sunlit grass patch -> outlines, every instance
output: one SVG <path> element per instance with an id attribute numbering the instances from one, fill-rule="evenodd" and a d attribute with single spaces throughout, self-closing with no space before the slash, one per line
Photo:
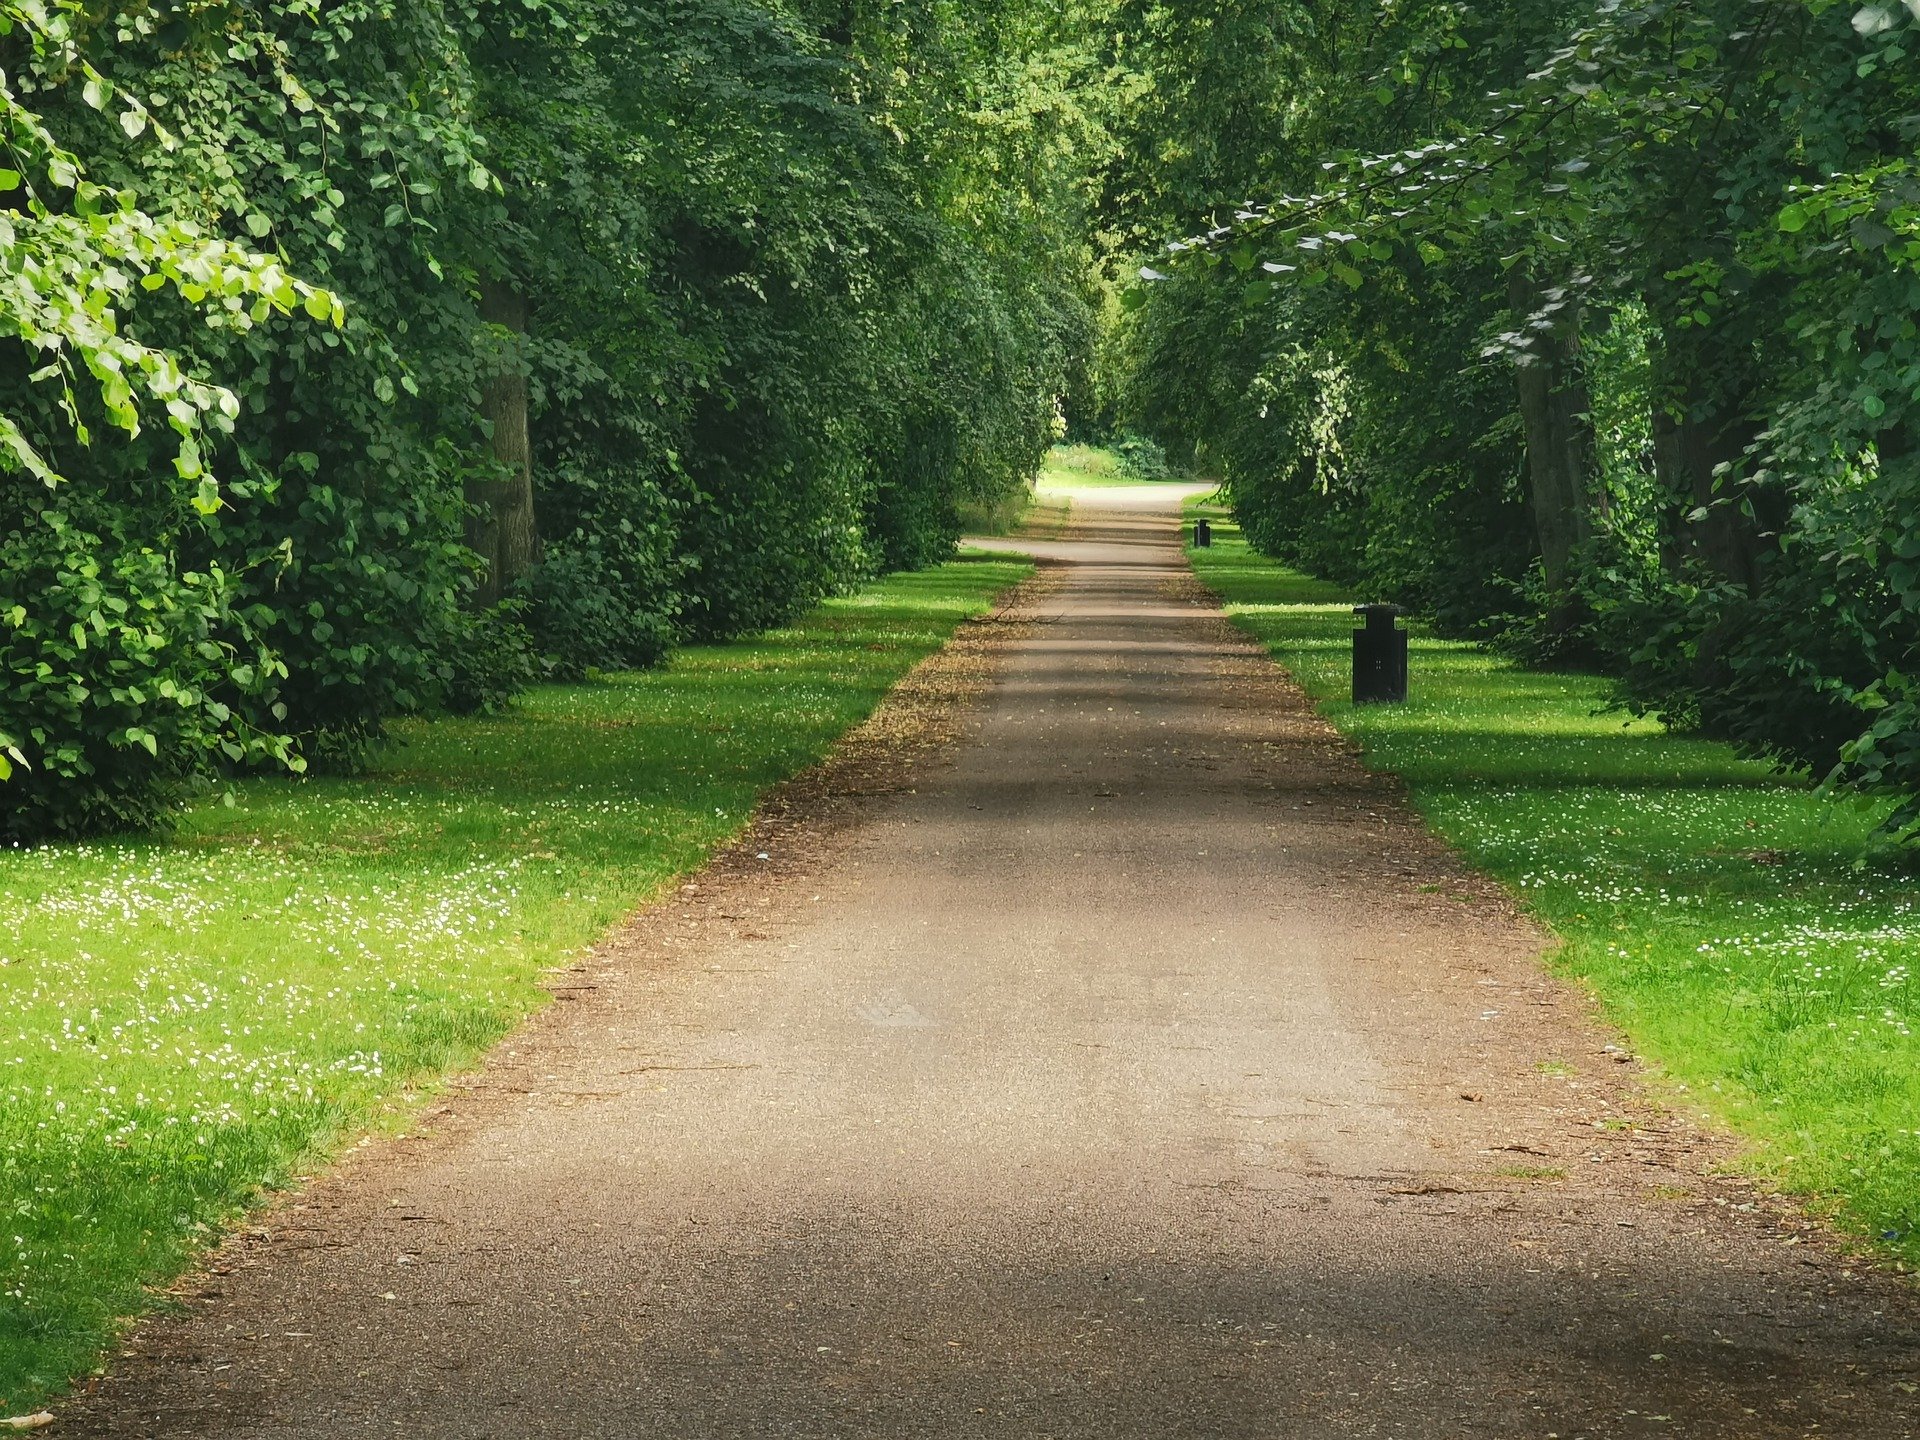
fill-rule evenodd
<path id="1" fill-rule="evenodd" d="M 688 649 L 661 671 L 538 689 L 504 716 L 407 724 L 365 777 L 247 783 L 232 808 L 212 804 L 190 813 L 176 838 L 0 851 L 0 1415 L 14 1412 L 90 1365 L 117 1317 L 133 1311 L 252 1195 L 278 1185 L 402 1093 L 466 1064 L 545 999 L 538 980 L 736 832 L 762 790 L 818 758 L 910 668 L 1029 569 L 1018 559 L 976 557 L 882 582 L 746 644 Z"/>
<path id="2" fill-rule="evenodd" d="M 1036 496 L 1029 485 L 1001 495 L 990 501 L 964 499 L 957 507 L 962 534 L 973 536 L 1005 536 L 1018 530 L 1036 506 Z"/>
<path id="3" fill-rule="evenodd" d="M 1416 806 L 1473 864 L 1510 884 L 1565 941 L 1556 963 L 1592 984 L 1611 1019 L 1680 1086 L 1755 1141 L 1756 1163 L 1793 1188 L 1826 1196 L 1856 1229 L 1920 1261 L 1920 989 L 1920 886 L 1909 871 L 1874 855 L 1874 812 L 1818 797 L 1809 783 L 1739 758 L 1726 745 L 1679 736 L 1607 709 L 1606 682 L 1593 676 L 1523 670 L 1476 647 L 1413 633 L 1410 702 L 1403 707 L 1350 704 L 1350 596 L 1251 553 L 1230 522 L 1217 521 L 1213 549 L 1192 551 L 1197 572 L 1227 600 L 1229 613 L 1294 673 L 1333 723 L 1359 740 L 1371 766 L 1403 776 Z"/>
<path id="4" fill-rule="evenodd" d="M 1071 483 L 1084 484 L 1103 482 L 1128 483 L 1120 473 L 1119 456 L 1112 450 L 1104 447 L 1082 444 L 1061 444 L 1053 447 L 1046 459 L 1044 468 L 1047 472 L 1071 479 Z"/>
<path id="5" fill-rule="evenodd" d="M 963 534 L 970 536 L 1017 537 L 1025 539 L 1056 539 L 1063 533 L 1070 518 L 1071 500 L 1068 495 L 1055 491 L 1021 490 L 993 504 L 963 503 L 959 508 Z"/>
<path id="6" fill-rule="evenodd" d="M 1118 454 L 1109 449 L 1085 445 L 1060 445 L 1054 447 L 1044 463 L 1038 482 L 1040 490 L 1071 488 L 1134 486 L 1149 483 L 1123 472 Z"/>

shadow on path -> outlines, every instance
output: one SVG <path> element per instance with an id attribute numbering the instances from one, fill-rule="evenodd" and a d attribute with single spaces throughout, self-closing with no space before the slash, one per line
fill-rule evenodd
<path id="1" fill-rule="evenodd" d="M 853 821 L 817 848 L 744 861 L 647 915 L 567 979 L 571 989 L 414 1139 L 379 1143 L 273 1215 L 267 1237 L 229 1247 L 180 1320 L 151 1325 L 80 1417 L 79 1434 L 202 1437 L 873 1437 L 1328 1440 L 1338 1437 L 1903 1437 L 1916 1432 L 1916 1304 L 1901 1283 L 1852 1271 L 1818 1244 L 1782 1245 L 1781 1215 L 1741 1183 L 1716 1177 L 1719 1143 L 1642 1101 L 1577 999 L 1543 975 L 1539 937 L 1423 833 L 1266 659 L 1198 598 L 1176 545 L 1174 500 L 1119 491 L 1079 496 L 1070 538 L 1038 546 L 1062 576 L 1001 653 L 991 694 L 963 739 L 874 786 Z"/>

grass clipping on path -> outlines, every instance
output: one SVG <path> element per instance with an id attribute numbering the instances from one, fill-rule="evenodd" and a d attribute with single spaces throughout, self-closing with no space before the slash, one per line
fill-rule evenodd
<path id="1" fill-rule="evenodd" d="M 1412 635 L 1410 703 L 1402 707 L 1350 704 L 1351 596 L 1252 553 L 1232 525 L 1217 521 L 1213 549 L 1191 551 L 1198 575 L 1225 599 L 1231 618 L 1269 647 L 1336 726 L 1362 742 L 1369 766 L 1402 776 L 1418 811 L 1473 864 L 1510 885 L 1564 941 L 1557 963 L 1594 987 L 1608 1017 L 1690 1097 L 1756 1142 L 1756 1164 L 1791 1189 L 1820 1194 L 1857 1231 L 1920 1262 L 1920 984 L 1920 887 L 1907 872 L 1864 864 L 1875 814 L 1818 797 L 1807 784 L 1738 758 L 1726 745 L 1672 735 L 1606 709 L 1607 683 L 1597 677 L 1523 670 L 1472 645 Z"/>
<path id="2" fill-rule="evenodd" d="M 0 852 L 0 1416 L 24 1407 L 92 1365 L 119 1317 L 143 1308 L 146 1286 L 169 1279 L 252 1196 L 277 1186 L 396 1096 L 468 1063 L 544 1000 L 539 980 L 737 832 L 766 788 L 816 761 L 910 669 L 1032 569 L 1019 559 L 979 557 L 885 580 L 750 643 L 685 650 L 665 670 L 537 690 L 502 717 L 410 723 L 363 778 L 248 783 L 235 806 L 196 809 L 171 841 L 68 845 Z"/>

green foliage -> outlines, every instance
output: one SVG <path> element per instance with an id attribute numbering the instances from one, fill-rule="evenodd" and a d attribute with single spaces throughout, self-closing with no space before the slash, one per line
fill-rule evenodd
<path id="1" fill-rule="evenodd" d="M 540 981 L 739 831 L 761 791 L 815 760 L 900 677 L 1030 568 L 1006 558 L 971 558 L 870 585 L 754 642 L 681 651 L 665 669 L 578 685 L 538 687 L 494 716 L 404 721 L 361 776 L 242 780 L 232 805 L 198 804 L 181 816 L 173 844 L 128 838 L 0 851 L 0 1122 L 0 1211 L 9 1218 L 0 1260 L 0 1414 L 23 1413 L 91 1368 L 125 1316 L 140 1312 L 238 1210 L 307 1168 L 340 1139 L 473 1059 L 546 998 Z"/>
<path id="2" fill-rule="evenodd" d="M 1151 439 L 1133 434 L 1124 434 L 1115 441 L 1113 448 L 1117 458 L 1117 470 L 1126 478 L 1148 482 L 1164 481 L 1174 477 L 1164 448 Z"/>
<path id="3" fill-rule="evenodd" d="M 539 564 L 522 579 L 515 593 L 525 601 L 520 613 L 533 651 L 542 658 L 551 679 L 580 680 L 595 668 L 642 669 L 662 662 L 673 642 L 676 593 L 657 572 L 636 574 L 621 561 L 631 559 L 615 526 L 610 546 L 595 532 L 579 532 L 571 542 L 548 545 Z"/>
<path id="4" fill-rule="evenodd" d="M 0 4 L 0 36 L 11 39 L 10 78 L 0 81 L 0 126 L 10 166 L 0 171 L 0 192 L 10 197 L 0 234 L 7 284 L 0 288 L 0 329 L 38 365 L 27 382 L 53 394 L 51 407 L 72 439 L 85 445 L 91 430 L 79 407 L 94 404 L 106 424 L 133 437 L 141 432 L 146 412 L 160 411 L 176 436 L 172 468 L 203 513 L 218 506 L 218 492 L 201 454 L 205 433 L 228 430 L 237 408 L 232 393 L 192 376 L 173 353 L 141 342 L 122 328 L 125 310 L 144 291 L 176 294 L 214 326 L 242 333 L 273 316 L 305 311 L 317 319 L 340 320 L 339 301 L 288 274 L 277 259 L 207 233 L 192 221 L 143 209 L 134 191 L 91 179 L 90 166 L 58 138 L 43 116 L 61 111 L 96 112 L 119 134 L 177 150 L 178 141 L 138 96 L 117 86 L 87 58 L 92 20 L 78 4 L 32 5 Z M 51 487 L 61 478 L 48 456 L 53 439 L 18 414 L 0 415 L 0 451 L 8 469 L 24 471 Z M 78 376 L 84 370 L 92 387 L 83 395 Z M 32 109 L 25 95 L 47 103 Z"/>
<path id="5" fill-rule="evenodd" d="M 543 677 L 548 669 L 523 618 L 528 603 L 510 598 L 478 613 L 465 613 L 443 660 L 443 708 L 456 716 L 501 712 L 515 696 Z"/>
<path id="6" fill-rule="evenodd" d="M 1117 457 L 1111 449 L 1086 443 L 1057 444 L 1048 455 L 1039 481 L 1039 485 L 1054 487 L 1127 485 L 1134 482 L 1120 473 Z"/>
<path id="7" fill-rule="evenodd" d="M 234 609 L 235 585 L 219 567 L 182 571 L 171 556 L 125 528 L 111 506 L 87 516 L 73 494 L 34 495 L 16 530 L 0 537 L 0 672 L 10 677 L 0 711 L 0 774 L 11 802 L 0 814 L 0 840 L 17 842 L 50 830 L 64 834 L 161 823 L 210 761 L 238 764 L 289 759 L 286 740 L 246 724 L 244 712 L 265 705 L 284 673 L 280 660 L 254 640 Z"/>
<path id="8" fill-rule="evenodd" d="M 1920 180 L 1909 157 L 1916 104 L 1913 6 L 1736 0 L 1641 0 L 1580 10 L 1517 0 L 1479 7 L 1129 6 L 1125 45 L 1169 145 L 1129 147 L 1103 201 L 1132 243 L 1183 236 L 1147 251 L 1122 329 L 1123 417 L 1219 468 L 1255 543 L 1313 571 L 1416 606 L 1450 631 L 1497 635 L 1512 653 L 1610 669 L 1626 703 L 1867 794 L 1901 797 L 1888 823 L 1920 839 L 1920 713 L 1908 703 L 1919 635 L 1907 557 L 1920 549 L 1907 473 L 1920 449 L 1920 332 L 1906 319 L 1920 304 Z M 1256 114 L 1286 114 L 1286 125 L 1244 126 Z"/>
<path id="9" fill-rule="evenodd" d="M 0 189 L 23 199 L 0 222 L 13 279 L 0 289 L 0 325 L 49 363 L 0 374 L 0 449 L 64 498 L 0 498 L 16 674 L 71 668 L 52 645 L 74 622 L 52 550 L 151 556 L 138 591 L 182 622 L 151 630 L 144 668 L 207 701 L 188 730 L 142 701 L 72 702 L 58 685 L 0 681 L 1 801 L 18 836 L 161 821 L 185 783 L 270 761 L 360 765 L 397 715 L 496 704 L 526 679 L 529 635 L 555 675 L 658 661 L 680 638 L 729 636 L 775 624 L 880 569 L 931 564 L 952 551 L 960 502 L 992 504 L 1025 488 L 1051 440 L 1057 398 L 1090 341 L 1078 151 L 1099 129 L 1074 98 L 1093 66 L 1072 20 L 1041 4 L 969 7 L 936 0 L 865 10 L 694 0 L 229 5 L 197 0 L 172 12 L 0 9 L 28 62 L 0 103 L 12 150 Z M 498 523 L 507 392 L 522 386 L 537 536 L 510 574 L 484 570 L 467 545 Z M 62 505 L 82 516 L 64 539 L 37 532 Z M 479 616 L 503 592 L 521 607 L 511 623 Z"/>
<path id="10" fill-rule="evenodd" d="M 171 310 L 223 344 L 274 326 L 328 333 L 343 317 L 338 299 L 290 273 L 281 257 L 257 252 L 188 216 L 142 205 L 105 155 L 70 148 L 91 130 L 165 151 L 181 144 L 138 93 L 118 87 L 90 61 L 95 20 L 77 5 L 39 6 L 0 5 L 10 62 L 0 84 L 0 143 L 4 143 L 0 329 L 13 344 L 14 363 L 0 379 L 0 467 L 24 476 L 0 501 L 0 787 L 0 835 L 10 839 L 160 822 L 191 783 L 213 766 L 297 761 L 273 713 L 285 665 L 242 613 L 246 565 L 186 555 L 196 522 L 224 506 L 210 454 L 234 430 L 241 403 L 171 348 L 145 339 L 140 321 Z M 126 495 L 112 499 L 83 467 L 97 434 L 143 457 Z"/>

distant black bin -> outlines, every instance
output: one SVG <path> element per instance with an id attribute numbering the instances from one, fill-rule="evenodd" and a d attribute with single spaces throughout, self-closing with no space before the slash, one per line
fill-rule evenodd
<path id="1" fill-rule="evenodd" d="M 1197 518 L 1194 525 L 1194 548 L 1211 548 L 1211 529 L 1210 522 L 1204 518 Z"/>
<path id="2" fill-rule="evenodd" d="M 1353 633 L 1352 699 L 1355 704 L 1405 702 L 1408 694 L 1408 634 L 1395 624 L 1400 608 L 1390 604 L 1369 604 L 1354 607 L 1354 613 L 1365 618 L 1364 626 Z"/>

